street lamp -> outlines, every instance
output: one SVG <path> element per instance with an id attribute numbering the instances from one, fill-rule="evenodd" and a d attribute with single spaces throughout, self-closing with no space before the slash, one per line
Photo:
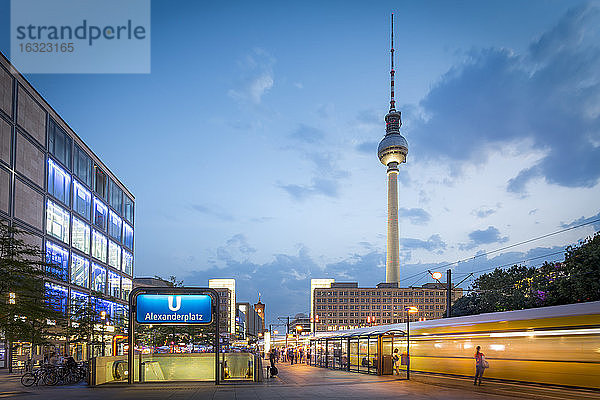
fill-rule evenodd
<path id="1" fill-rule="evenodd" d="M 431 274 L 433 279 L 438 280 L 442 278 L 442 273 L 440 272 L 434 272 Z"/>
<path id="2" fill-rule="evenodd" d="M 410 324 L 409 326 L 410 320 L 410 315 L 408 315 L 412 313 L 416 313 L 419 311 L 417 307 L 411 306 L 409 307 L 405 307 L 405 309 L 407 317 L 407 380 L 411 379 L 410 378 Z"/>
<path id="3" fill-rule="evenodd" d="M 102 355 L 105 356 L 105 325 L 106 315 L 106 311 L 102 311 L 100 312 L 100 316 L 102 323 Z"/>

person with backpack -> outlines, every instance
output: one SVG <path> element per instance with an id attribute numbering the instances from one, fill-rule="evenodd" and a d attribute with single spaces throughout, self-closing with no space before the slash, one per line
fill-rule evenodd
<path id="1" fill-rule="evenodd" d="M 475 355 L 474 356 L 476 363 L 476 370 L 475 374 L 474 385 L 481 385 L 481 381 L 485 368 L 489 367 L 488 363 L 485 359 L 485 354 L 480 351 L 481 347 L 477 346 Z"/>

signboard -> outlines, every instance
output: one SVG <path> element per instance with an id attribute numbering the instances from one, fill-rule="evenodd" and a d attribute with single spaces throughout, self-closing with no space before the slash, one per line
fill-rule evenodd
<path id="1" fill-rule="evenodd" d="M 169 295 L 157 294 L 139 294 L 136 298 L 136 322 L 143 324 L 208 324 L 212 322 L 212 301 L 211 296 L 207 295 L 193 294 Z"/>

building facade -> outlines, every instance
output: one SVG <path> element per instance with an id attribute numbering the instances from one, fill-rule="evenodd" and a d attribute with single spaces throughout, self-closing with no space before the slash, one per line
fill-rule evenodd
<path id="1" fill-rule="evenodd" d="M 55 266 L 53 270 L 58 278 L 46 281 L 46 290 L 53 295 L 57 307 L 65 312 L 91 299 L 110 325 L 115 326 L 115 332 L 126 323 L 128 296 L 132 289 L 132 278 L 134 271 L 134 196 L 4 56 L 0 52 L 0 220 L 31 234 L 26 237 L 28 244 L 37 246 Z"/>
<path id="2" fill-rule="evenodd" d="M 219 316 L 220 320 L 220 329 L 221 335 L 226 336 L 231 338 L 235 337 L 236 331 L 236 289 L 235 291 L 236 284 L 235 279 L 209 279 L 209 288 L 215 289 L 219 296 L 220 302 L 219 306 L 220 314 Z"/>
<path id="3" fill-rule="evenodd" d="M 315 288 L 313 296 L 314 301 L 313 306 L 315 317 L 314 325 L 316 331 L 350 329 L 363 326 L 406 322 L 407 314 L 403 309 L 408 306 L 414 306 L 418 308 L 418 312 L 410 315 L 410 321 L 435 319 L 444 317 L 446 306 L 446 290 L 439 285 L 428 283 L 421 287 L 399 288 L 395 285 L 381 284 L 374 288 L 360 288 L 356 282 L 346 283 L 333 283 L 327 288 Z M 462 289 L 453 287 L 452 296 L 452 303 L 462 296 Z"/>
<path id="4" fill-rule="evenodd" d="M 257 339 L 262 332 L 262 319 L 249 302 L 240 302 L 236 304 L 237 309 L 236 324 L 236 337 L 240 340 L 248 340 Z"/>

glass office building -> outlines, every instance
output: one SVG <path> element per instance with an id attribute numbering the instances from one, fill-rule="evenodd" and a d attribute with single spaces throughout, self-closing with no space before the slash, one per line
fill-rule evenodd
<path id="1" fill-rule="evenodd" d="M 56 306 L 68 311 L 69 305 L 89 300 L 93 293 L 98 293 L 94 302 L 99 311 L 105 311 L 109 322 L 118 334 L 119 326 L 123 326 L 127 315 L 127 300 L 131 290 L 134 267 L 134 216 L 135 204 L 133 195 L 14 67 L 0 53 L 0 220 L 30 233 L 26 240 L 42 249 L 47 261 L 52 261 L 57 278 L 45 283 L 47 291 L 56 295 Z"/>

